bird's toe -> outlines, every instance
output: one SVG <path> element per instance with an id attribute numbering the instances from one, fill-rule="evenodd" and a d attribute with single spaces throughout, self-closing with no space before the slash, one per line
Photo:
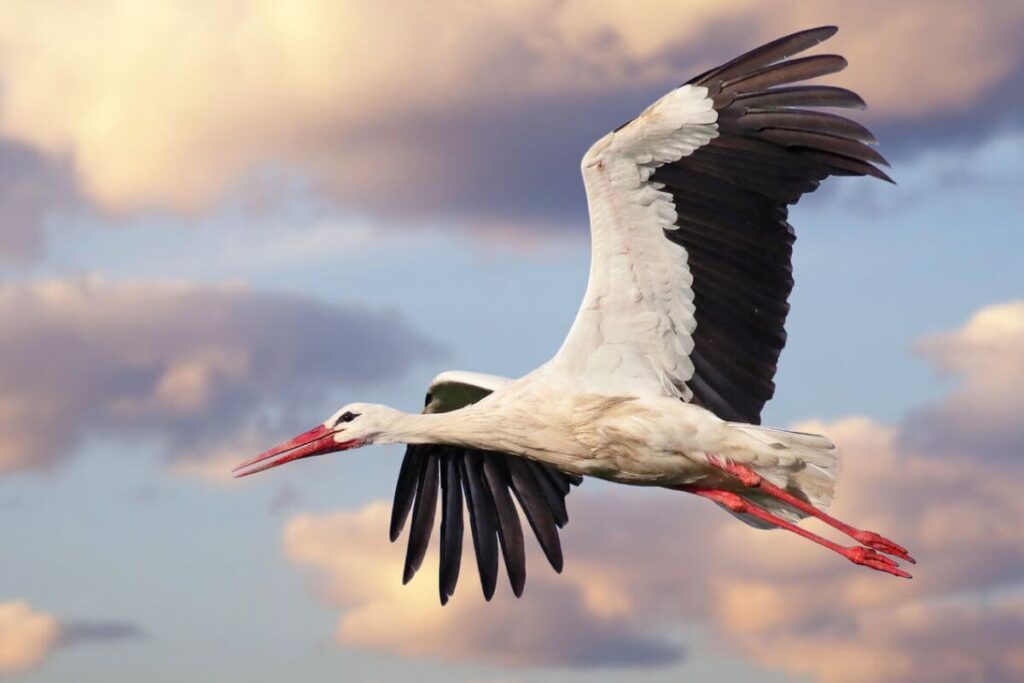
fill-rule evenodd
<path id="1" fill-rule="evenodd" d="M 877 533 L 868 531 L 860 531 L 852 535 L 855 540 L 867 547 L 899 558 L 909 563 L 916 564 L 915 560 L 904 547 Z"/>

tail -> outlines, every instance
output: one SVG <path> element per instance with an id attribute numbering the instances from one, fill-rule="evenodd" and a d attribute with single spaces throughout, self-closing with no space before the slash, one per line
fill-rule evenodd
<path id="1" fill-rule="evenodd" d="M 839 458 L 834 443 L 825 436 L 801 432 L 788 431 L 738 423 L 729 423 L 735 434 L 738 447 L 734 459 L 747 465 L 774 484 L 806 500 L 817 509 L 826 512 L 832 501 L 838 472 Z M 796 522 L 806 517 L 804 513 L 755 490 L 739 492 L 741 496 L 758 506 L 788 521 Z M 741 514 L 736 514 L 742 521 L 759 528 L 773 528 L 754 518 Z"/>

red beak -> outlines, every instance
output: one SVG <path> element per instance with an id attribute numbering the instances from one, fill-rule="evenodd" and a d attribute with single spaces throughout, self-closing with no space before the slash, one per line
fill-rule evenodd
<path id="1" fill-rule="evenodd" d="M 349 449 L 362 444 L 357 440 L 339 442 L 335 440 L 335 432 L 322 425 L 320 425 L 289 440 L 235 467 L 232 472 L 236 478 L 250 475 L 299 459 Z"/>

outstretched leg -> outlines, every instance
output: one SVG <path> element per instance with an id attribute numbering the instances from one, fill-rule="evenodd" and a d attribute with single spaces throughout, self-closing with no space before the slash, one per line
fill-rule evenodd
<path id="1" fill-rule="evenodd" d="M 709 455 L 706 461 L 711 465 L 736 477 L 748 488 L 754 488 L 824 522 L 868 547 L 897 557 L 911 563 L 916 563 L 905 548 L 876 533 L 855 528 L 819 510 L 812 505 L 768 481 L 747 466 L 728 461 Z"/>
<path id="2" fill-rule="evenodd" d="M 836 552 L 857 564 L 904 578 L 911 578 L 910 574 L 898 568 L 896 562 L 870 548 L 858 546 L 844 547 L 776 516 L 765 510 L 745 500 L 735 492 L 690 485 L 681 485 L 673 488 L 707 498 L 723 505 L 731 511 L 750 515 L 803 537 Z"/>

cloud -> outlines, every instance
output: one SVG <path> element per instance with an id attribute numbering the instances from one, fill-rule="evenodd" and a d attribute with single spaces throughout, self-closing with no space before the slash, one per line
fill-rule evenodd
<path id="1" fill-rule="evenodd" d="M 913 447 L 938 453 L 956 453 L 975 452 L 990 458 L 1019 459 L 1024 452 L 1024 427 L 1020 407 L 1024 384 L 1024 300 L 983 308 L 961 329 L 928 337 L 917 345 L 918 352 L 944 373 L 960 379 L 960 385 L 938 403 L 917 410 L 909 417 L 904 436 Z"/>
<path id="2" fill-rule="evenodd" d="M 610 666 L 663 664 L 680 660 L 683 654 L 679 645 L 630 621 L 621 621 L 598 594 L 587 596 L 570 584 L 562 584 L 543 574 L 531 578 L 532 601 L 517 601 L 510 595 L 499 595 L 489 604 L 474 592 L 473 568 L 465 561 L 462 591 L 445 609 L 437 604 L 436 575 L 425 569 L 437 565 L 436 549 L 427 554 L 424 573 L 407 587 L 401 586 L 402 553 L 386 540 L 388 505 L 376 502 L 360 510 L 320 516 L 300 515 L 289 521 L 284 532 L 285 554 L 295 563 L 313 567 L 321 578 L 318 591 L 325 600 L 344 610 L 336 632 L 336 641 L 345 645 L 400 654 L 409 657 L 428 657 L 452 661 L 476 660 L 505 667 L 544 666 Z M 509 628 L 514 623 L 530 623 L 530 628 Z"/>
<path id="3" fill-rule="evenodd" d="M 583 202 L 575 167 L 587 145 L 689 74 L 781 33 L 820 23 L 838 22 L 844 29 L 829 47 L 849 55 L 852 65 L 842 81 L 861 90 L 872 104 L 875 123 L 894 126 L 890 142 L 911 139 L 946 145 L 955 134 L 976 139 L 983 129 L 1020 123 L 1015 85 L 1024 84 L 1024 7 L 1012 0 L 969 4 L 948 0 L 934 2 L 786 3 L 785 9 L 750 0 L 630 3 L 541 0 L 435 4 L 308 1 L 283 5 L 262 0 L 201 6 L 103 0 L 70 11 L 64 3 L 21 0 L 9 7 L 0 30 L 0 133 L 72 164 L 83 191 L 106 210 L 131 211 L 155 207 L 190 212 L 208 207 L 269 169 L 293 169 L 347 207 L 419 221 L 453 217 L 476 223 L 528 218 L 560 221 Z"/>
<path id="4" fill-rule="evenodd" d="M 77 205 L 78 199 L 69 165 L 46 157 L 28 145 L 0 139 L 0 264 L 26 262 L 42 250 L 44 221 L 53 211 L 68 210 Z"/>
<path id="5" fill-rule="evenodd" d="M 52 615 L 34 610 L 28 603 L 21 601 L 0 602 L 0 674 L 15 674 L 27 671 L 39 665 L 57 644 L 60 636 L 60 624 Z"/>
<path id="6" fill-rule="evenodd" d="M 910 582 L 863 570 L 791 534 L 752 530 L 698 498 L 664 490 L 581 491 L 571 497 L 571 523 L 565 533 L 566 569 L 559 577 L 535 564 L 524 599 L 516 602 L 502 595 L 488 606 L 474 590 L 471 561 L 463 563 L 464 583 L 448 608 L 436 606 L 436 577 L 417 577 L 409 587 L 400 587 L 402 550 L 385 543 L 387 504 L 378 502 L 357 511 L 295 516 L 284 530 L 284 550 L 291 561 L 313 569 L 319 599 L 341 610 L 337 638 L 341 644 L 417 657 L 520 666 L 594 666 L 612 663 L 663 666 L 680 660 L 682 644 L 665 636 L 684 625 L 701 624 L 715 640 L 758 665 L 826 683 L 960 683 L 966 680 L 1015 681 L 1024 673 L 1019 647 L 1024 634 L 1024 527 L 1007 521 L 1024 519 L 1024 503 L 1016 483 L 1024 473 L 1020 464 L 996 461 L 983 452 L 964 450 L 940 458 L 908 445 L 906 430 L 920 428 L 911 420 L 890 425 L 856 415 L 829 423 L 809 421 L 793 428 L 831 435 L 843 453 L 845 464 L 833 511 L 841 519 L 883 533 L 908 546 L 919 561 Z M 1016 338 L 1016 304 L 984 308 L 959 331 L 933 337 L 923 345 L 937 362 L 948 362 L 967 375 L 966 385 L 987 379 L 987 363 L 1024 356 L 1024 339 Z M 1018 421 L 1024 420 L 1024 402 L 1007 400 Z M 613 641 L 630 644 L 625 650 L 608 650 Z M 971 429 L 967 420 L 948 427 Z M 438 560 L 432 555 L 424 566 L 432 569 Z M 807 523 L 816 530 L 828 534 L 821 524 Z"/>
<path id="7" fill-rule="evenodd" d="M 310 406 L 332 388 L 397 376 L 412 363 L 436 353 L 436 348 L 391 314 L 377 313 L 353 306 L 332 306 L 298 295 L 254 291 L 245 287 L 141 282 L 114 283 L 89 278 L 0 285 L 0 415 L 0 472 L 48 468 L 68 456 L 85 437 L 95 436 L 158 438 L 182 470 L 206 471 L 200 462 L 217 459 L 227 440 L 235 444 L 271 430 L 297 406 Z"/>
<path id="8" fill-rule="evenodd" d="M 1019 642 L 1024 630 L 1024 600 L 1017 598 L 991 604 L 933 604 L 919 603 L 875 610 L 870 615 L 860 611 L 852 616 L 854 632 L 830 629 L 794 633 L 783 632 L 758 651 L 762 663 L 801 675 L 809 675 L 825 683 L 862 683 L 867 680 L 891 683 L 984 681 L 988 683 L 1012 683 L 1024 677 L 1024 660 L 1019 651 Z"/>
<path id="9" fill-rule="evenodd" d="M 91 642 L 101 642 L 144 637 L 145 633 L 138 625 L 128 622 L 83 620 L 62 622 L 54 616 L 36 609 L 26 602 L 19 600 L 0 601 L 0 675 L 24 673 L 40 665 L 57 648 Z"/>
<path id="10" fill-rule="evenodd" d="M 78 620 L 67 622 L 61 626 L 60 643 L 63 646 L 92 642 L 102 642 L 118 640 L 146 638 L 146 632 L 138 625 L 132 622 L 114 621 Z"/>

